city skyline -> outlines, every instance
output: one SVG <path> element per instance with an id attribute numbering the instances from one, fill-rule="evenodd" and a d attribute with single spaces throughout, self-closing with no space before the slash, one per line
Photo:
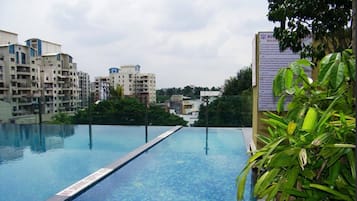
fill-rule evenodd
<path id="1" fill-rule="evenodd" d="M 267 19 L 268 5 L 266 0 L 252 1 L 243 0 L 239 1 L 228 0 L 220 1 L 166 1 L 162 0 L 148 1 L 85 1 L 81 0 L 75 1 L 26 1 L 16 0 L 5 3 L 1 15 L 0 29 L 19 34 L 19 44 L 30 38 L 37 38 L 61 44 L 63 52 L 70 54 L 78 65 L 78 70 L 88 72 L 92 82 L 96 76 L 109 76 L 109 67 L 140 64 L 145 71 L 156 74 L 157 88 L 183 87 L 189 85 L 204 86 L 202 87 L 222 86 L 225 80 L 234 75 L 241 69 L 251 64 L 252 58 L 252 43 L 255 33 L 262 31 L 273 31 L 274 24 Z"/>

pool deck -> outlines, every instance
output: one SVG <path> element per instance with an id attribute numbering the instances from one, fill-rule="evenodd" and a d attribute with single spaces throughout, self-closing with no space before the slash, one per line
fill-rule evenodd
<path id="1" fill-rule="evenodd" d="M 255 151 L 256 147 L 255 149 L 255 143 L 254 145 L 253 139 L 252 128 L 250 127 L 245 127 L 241 128 L 242 130 L 245 143 L 247 151 L 248 152 Z"/>
<path id="2" fill-rule="evenodd" d="M 149 149 L 169 136 L 174 133 L 178 130 L 182 128 L 182 126 L 176 126 L 171 129 L 163 133 L 154 139 L 143 145 L 139 147 L 133 151 L 109 165 L 103 168 L 101 168 L 93 173 L 66 188 L 47 200 L 48 201 L 62 201 L 71 200 L 77 196 L 82 192 L 94 185 L 108 176 L 118 169 L 137 157 L 141 154 Z"/>

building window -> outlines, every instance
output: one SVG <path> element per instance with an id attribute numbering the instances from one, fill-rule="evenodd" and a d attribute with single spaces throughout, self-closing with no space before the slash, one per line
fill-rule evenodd
<path id="1" fill-rule="evenodd" d="M 14 45 L 10 45 L 9 48 L 9 52 L 10 54 L 14 54 L 15 52 L 15 50 Z"/>
<path id="2" fill-rule="evenodd" d="M 13 62 L 16 60 L 14 58 L 10 58 L 10 61 Z"/>
<path id="3" fill-rule="evenodd" d="M 31 57 L 35 57 L 35 50 L 31 48 L 30 51 L 30 55 Z"/>
<path id="4" fill-rule="evenodd" d="M 16 52 L 16 62 L 18 65 L 19 61 L 19 54 L 20 53 Z"/>
<path id="5" fill-rule="evenodd" d="M 22 64 L 26 64 L 26 54 L 25 53 L 21 53 L 21 62 Z"/>

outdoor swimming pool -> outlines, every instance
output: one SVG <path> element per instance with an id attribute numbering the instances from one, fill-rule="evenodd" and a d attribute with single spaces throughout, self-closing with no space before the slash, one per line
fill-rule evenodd
<path id="1" fill-rule="evenodd" d="M 236 200 L 236 177 L 244 166 L 248 157 L 242 134 L 242 130 L 234 128 L 210 128 L 207 136 L 204 128 L 183 128 L 148 150 L 129 163 L 76 198 L 77 201 L 95 201 L 99 200 L 116 201 L 133 201 L 140 200 L 151 201 L 168 200 L 183 201 L 194 200 L 215 201 L 219 200 L 226 201 Z M 251 181 L 247 181 L 245 196 L 245 200 L 254 200 L 250 197 Z"/>
<path id="2" fill-rule="evenodd" d="M 121 157 L 141 145 L 145 144 L 145 126 L 104 126 L 94 125 L 90 127 L 87 125 L 41 125 L 28 125 L 0 124 L 0 201 L 38 201 L 45 200 L 64 188 L 89 174 Z M 160 127 L 150 126 L 149 131 L 148 139 L 149 141 L 172 127 Z"/>

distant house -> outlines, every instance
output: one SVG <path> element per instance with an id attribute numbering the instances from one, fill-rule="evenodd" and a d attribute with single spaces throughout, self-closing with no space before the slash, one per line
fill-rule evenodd
<path id="1" fill-rule="evenodd" d="M 219 97 L 223 96 L 222 95 L 222 92 L 220 91 L 200 91 L 200 100 L 203 102 L 205 102 L 207 99 L 209 103 L 210 103 L 215 100 Z"/>

